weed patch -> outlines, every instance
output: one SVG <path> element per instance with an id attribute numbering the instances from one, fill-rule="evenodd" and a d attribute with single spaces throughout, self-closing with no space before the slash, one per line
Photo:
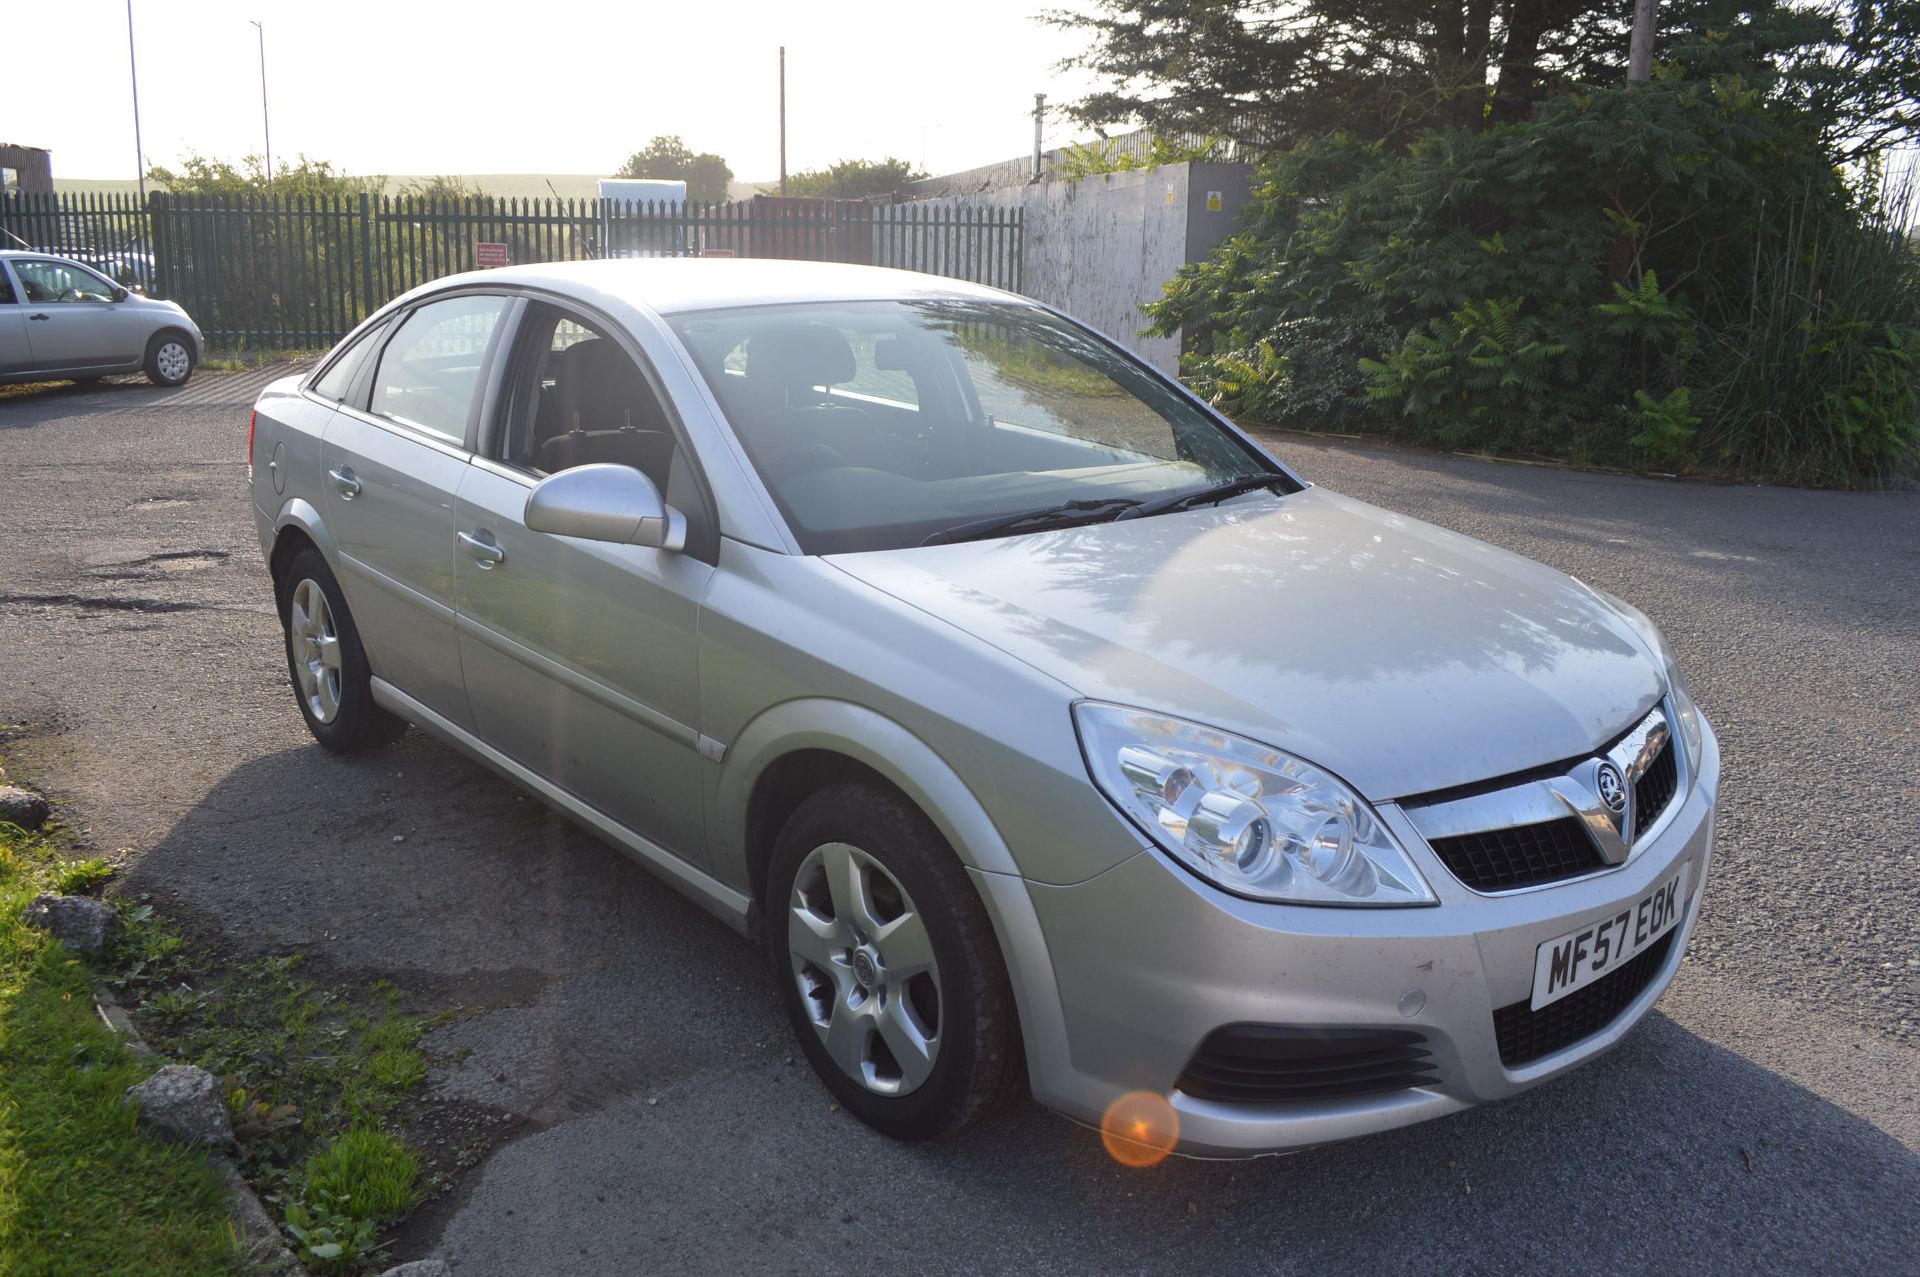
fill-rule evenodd
<path id="1" fill-rule="evenodd" d="M 402 1010 L 399 991 L 383 981 L 352 997 L 306 975 L 304 955 L 217 959 L 145 906 L 127 911 L 108 981 L 126 992 L 151 1043 L 173 1058 L 200 1065 L 224 1080 L 241 1142 L 241 1171 L 283 1222 L 302 1259 L 321 1272 L 353 1272 L 379 1259 L 381 1231 L 412 1207 L 422 1194 L 420 1161 L 394 1133 L 428 1070 L 417 1046 L 429 1023 Z"/>

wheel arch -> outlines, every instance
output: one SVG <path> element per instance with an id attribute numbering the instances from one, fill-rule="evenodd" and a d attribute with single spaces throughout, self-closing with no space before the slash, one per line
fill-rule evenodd
<path id="1" fill-rule="evenodd" d="M 177 337 L 187 350 L 190 367 L 197 367 L 201 360 L 199 345 L 192 334 L 185 326 L 175 323 L 169 323 L 151 332 L 142 352 L 143 365 L 159 342 L 170 336 Z"/>
<path id="2" fill-rule="evenodd" d="M 931 821 L 969 870 L 1018 875 L 1015 862 L 992 818 L 952 766 L 908 728 L 868 708 L 822 697 L 785 702 L 759 715 L 730 743 L 710 818 L 716 851 L 742 869 L 756 901 L 762 898 L 773 842 L 787 817 L 810 793 L 848 779 L 875 783 L 897 792 Z"/>
<path id="3" fill-rule="evenodd" d="M 730 744 L 709 815 L 710 843 L 723 878 L 740 871 L 751 890 L 748 931 L 759 936 L 767 872 L 774 841 L 786 815 L 820 786 L 855 777 L 876 782 L 901 795 L 929 819 L 954 850 L 984 904 L 1011 981 L 1028 1074 L 1038 1096 L 1050 1095 L 1054 1079 L 1071 1071 L 1058 990 L 1048 949 L 1027 885 L 994 821 L 956 771 L 939 753 L 904 726 L 874 711 L 843 701 L 809 698 L 782 703 L 750 722 Z"/>
<path id="4" fill-rule="evenodd" d="M 277 583 L 294 556 L 307 547 L 315 548 L 332 564 L 335 558 L 333 542 L 317 509 L 304 498 L 295 497 L 287 499 L 276 518 L 273 539 L 268 554 L 269 573 Z"/>

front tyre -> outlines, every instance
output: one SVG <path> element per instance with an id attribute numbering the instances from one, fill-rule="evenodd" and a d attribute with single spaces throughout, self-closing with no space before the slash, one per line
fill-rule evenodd
<path id="1" fill-rule="evenodd" d="M 194 368 L 193 352 L 188 339 L 180 332 L 166 331 L 155 335 L 148 344 L 143 365 L 146 376 L 153 384 L 165 387 L 173 387 L 185 384 Z"/>
<path id="2" fill-rule="evenodd" d="M 895 1139 L 919 1141 L 948 1138 L 979 1122 L 1017 1094 L 1023 1081 L 1021 1043 L 1010 985 L 985 908 L 957 857 L 924 815 L 900 797 L 877 787 L 845 783 L 819 792 L 801 804 L 778 836 L 768 874 L 767 938 L 777 986 L 792 1026 L 813 1068 L 841 1104 L 873 1128 Z"/>
<path id="3" fill-rule="evenodd" d="M 296 554 L 276 582 L 276 596 L 283 627 L 290 676 L 303 718 L 315 739 L 331 752 L 348 753 L 388 743 L 404 731 L 405 723 L 382 710 L 372 699 L 370 667 L 336 578 L 319 550 L 310 546 Z"/>

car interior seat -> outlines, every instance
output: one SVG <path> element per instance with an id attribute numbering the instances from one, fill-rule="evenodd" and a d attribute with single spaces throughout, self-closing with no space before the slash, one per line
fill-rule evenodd
<path id="1" fill-rule="evenodd" d="M 558 422 L 536 423 L 546 433 L 535 446 L 534 465 L 547 474 L 589 463 L 625 464 L 639 470 L 665 491 L 674 454 L 674 438 L 654 392 L 630 356 L 611 340 L 585 339 L 569 348 L 556 367 L 554 393 Z"/>
<path id="2" fill-rule="evenodd" d="M 831 386 L 852 380 L 857 369 L 852 348 L 841 331 L 823 323 L 809 323 L 757 334 L 747 347 L 744 373 L 750 400 L 772 405 L 758 412 L 745 429 L 764 461 L 789 471 L 837 465 L 885 468 L 889 459 L 885 439 L 878 425 L 865 411 L 830 397 Z"/>

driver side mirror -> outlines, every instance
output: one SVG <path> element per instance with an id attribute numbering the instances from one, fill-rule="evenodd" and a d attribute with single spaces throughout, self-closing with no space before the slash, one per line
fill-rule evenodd
<path id="1" fill-rule="evenodd" d="M 688 526 L 684 514 L 667 505 L 652 480 L 635 468 L 618 464 L 594 463 L 559 471 L 538 483 L 528 497 L 522 521 L 529 530 L 616 544 L 642 546 L 672 552 L 684 550 Z"/>
<path id="2" fill-rule="evenodd" d="M 124 286 L 116 286 L 112 293 L 112 300 L 117 303 L 126 301 L 130 295 L 130 289 Z"/>

